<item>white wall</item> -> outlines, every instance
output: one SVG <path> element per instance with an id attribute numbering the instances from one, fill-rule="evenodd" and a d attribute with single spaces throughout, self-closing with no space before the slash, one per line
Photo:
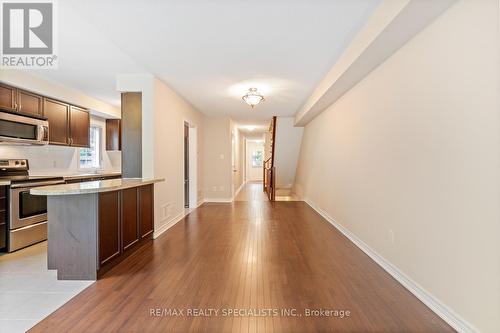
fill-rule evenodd
<path id="1" fill-rule="evenodd" d="M 51 145 L 43 146 L 2 145 L 0 145 L 0 158 L 9 159 L 28 159 L 30 168 L 30 174 L 35 175 L 70 175 L 78 173 L 84 173 L 88 171 L 79 169 L 79 152 L 80 148 Z M 99 117 L 91 116 L 91 125 L 102 127 L 102 138 L 101 142 L 102 156 L 102 169 L 106 172 L 121 172 L 121 151 L 105 151 L 106 136 L 105 129 L 105 120 Z"/>
<path id="2" fill-rule="evenodd" d="M 184 213 L 184 123 L 187 122 L 192 126 L 196 127 L 198 142 L 197 147 L 198 151 L 197 180 L 199 184 L 203 184 L 203 167 L 202 138 L 204 129 L 203 122 L 203 115 L 160 80 L 154 79 L 155 90 L 154 125 L 154 177 L 165 178 L 166 182 L 156 183 L 155 188 L 155 229 L 160 230 Z M 200 202 L 203 196 L 200 186 L 197 195 Z M 143 140 L 149 129 L 143 126 Z"/>
<path id="3" fill-rule="evenodd" d="M 231 121 L 229 117 L 212 117 L 204 116 L 204 123 L 205 128 L 203 140 L 204 156 L 204 192 L 206 201 L 228 201 L 232 200 L 232 162 L 231 133 Z"/>
<path id="4" fill-rule="evenodd" d="M 499 0 L 462 0 L 457 3 L 329 108 L 306 126 L 301 149 L 295 187 L 299 194 L 320 208 L 461 317 L 483 332 L 500 332 L 500 125 Z"/>
<path id="5" fill-rule="evenodd" d="M 264 152 L 264 143 L 261 141 L 250 140 L 246 140 L 246 181 L 263 181 L 263 167 L 252 167 L 252 156 L 253 152 L 260 150 Z"/>
<path id="6" fill-rule="evenodd" d="M 303 131 L 303 127 L 294 127 L 294 117 L 278 117 L 276 125 L 275 144 L 275 162 L 274 164 L 276 168 L 276 187 L 279 189 L 291 189 L 294 183 L 299 154 Z"/>
<path id="7" fill-rule="evenodd" d="M 203 138 L 204 132 L 203 115 L 195 108 L 160 80 L 149 74 L 139 74 L 137 75 L 120 75 L 117 79 L 117 87 L 118 91 L 142 92 L 142 170 L 144 178 L 164 178 L 165 182 L 155 183 L 155 236 L 159 235 L 180 218 L 184 215 L 184 123 L 187 122 L 196 127 L 198 142 L 197 182 L 203 185 Z M 203 190 L 200 184 L 197 192 L 200 202 L 203 197 Z"/>

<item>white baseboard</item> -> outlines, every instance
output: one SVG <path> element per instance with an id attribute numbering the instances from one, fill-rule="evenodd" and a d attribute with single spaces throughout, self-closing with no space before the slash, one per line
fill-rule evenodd
<path id="1" fill-rule="evenodd" d="M 154 231 L 153 235 L 153 239 L 155 239 L 172 227 L 177 223 L 183 219 L 186 215 L 186 213 L 184 212 L 182 212 L 167 222 L 163 224 L 157 229 Z"/>
<path id="2" fill-rule="evenodd" d="M 315 203 L 308 199 L 303 199 L 306 203 L 337 229 L 366 254 L 414 295 L 435 313 L 445 321 L 452 327 L 459 332 L 468 333 L 473 333 L 480 331 L 431 294 L 383 257 L 371 248 L 354 234 L 338 223 L 324 211 L 318 207 Z"/>
<path id="3" fill-rule="evenodd" d="M 234 201 L 236 197 L 242 189 L 247 182 L 248 181 L 244 181 L 237 190 L 234 194 L 232 200 L 233 201 Z"/>

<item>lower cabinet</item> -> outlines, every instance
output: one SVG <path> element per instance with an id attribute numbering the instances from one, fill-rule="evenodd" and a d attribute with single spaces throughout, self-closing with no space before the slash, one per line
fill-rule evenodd
<path id="1" fill-rule="evenodd" d="M 138 201 L 138 188 L 130 188 L 122 191 L 122 251 L 126 250 L 140 239 L 139 234 Z"/>
<path id="2" fill-rule="evenodd" d="M 153 212 L 154 214 L 154 202 L 153 197 L 154 193 L 152 184 L 147 186 L 143 186 L 138 188 L 139 193 L 140 211 L 139 209 L 140 217 L 140 237 L 145 238 L 153 232 L 154 227 L 153 222 L 154 224 Z"/>
<path id="3" fill-rule="evenodd" d="M 100 193 L 98 197 L 98 235 L 99 263 L 101 267 L 115 261 L 115 258 L 119 261 L 122 254 L 128 254 L 135 245 L 144 239 L 150 238 L 154 228 L 153 209 L 154 205 L 153 200 L 154 189 L 153 184 L 116 191 Z"/>
<path id="4" fill-rule="evenodd" d="M 8 205 L 7 192 L 7 187 L 5 186 L 0 186 L 0 250 L 6 248 L 7 223 Z"/>
<path id="5" fill-rule="evenodd" d="M 98 219 L 99 237 L 98 241 L 99 257 L 99 264 L 102 265 L 119 255 L 121 251 L 120 240 L 120 191 L 115 191 L 109 192 L 100 193 L 98 199 Z"/>

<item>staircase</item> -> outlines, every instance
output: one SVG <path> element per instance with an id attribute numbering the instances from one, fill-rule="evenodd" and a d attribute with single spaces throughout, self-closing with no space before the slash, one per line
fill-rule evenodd
<path id="1" fill-rule="evenodd" d="M 269 143 L 266 147 L 267 152 L 266 156 L 267 158 L 263 164 L 263 189 L 267 196 L 270 201 L 275 201 L 276 195 L 276 169 L 274 164 L 276 131 L 276 126 L 277 118 L 278 117 L 274 116 L 269 127 L 268 138 L 269 136 Z"/>

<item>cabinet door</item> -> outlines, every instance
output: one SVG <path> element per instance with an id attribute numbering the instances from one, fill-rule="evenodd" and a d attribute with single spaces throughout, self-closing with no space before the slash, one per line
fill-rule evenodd
<path id="1" fill-rule="evenodd" d="M 89 137 L 90 129 L 90 116 L 87 110 L 78 107 L 72 106 L 70 108 L 70 145 L 80 147 L 89 147 L 90 141 Z"/>
<path id="2" fill-rule="evenodd" d="M 17 90 L 16 88 L 5 85 L 0 84 L 0 109 L 4 109 L 12 111 L 16 111 L 16 94 Z"/>
<path id="3" fill-rule="evenodd" d="M 99 262 L 101 266 L 121 253 L 120 239 L 120 191 L 100 193 L 98 197 L 98 219 L 99 251 Z"/>
<path id="4" fill-rule="evenodd" d="M 153 189 L 153 185 L 148 185 L 139 187 L 139 196 L 140 218 L 140 231 L 141 239 L 149 235 L 153 232 L 154 226 L 153 208 L 154 206 Z"/>
<path id="5" fill-rule="evenodd" d="M 121 120 L 119 119 L 107 119 L 106 122 L 106 150 L 110 151 L 117 150 L 121 150 Z"/>
<path id="6" fill-rule="evenodd" d="M 17 111 L 19 112 L 36 115 L 40 116 L 42 115 L 43 97 L 26 91 L 18 90 L 17 97 Z"/>
<path id="7" fill-rule="evenodd" d="M 6 187 L 4 186 L 0 186 L 0 249 L 2 249 L 6 247 L 6 243 L 7 223 L 7 217 L 8 201 L 6 197 L 6 192 L 7 194 Z"/>
<path id="8" fill-rule="evenodd" d="M 122 191 L 122 232 L 122 250 L 124 251 L 131 246 L 137 242 L 140 238 L 139 232 L 138 207 L 138 188 L 130 188 Z"/>
<path id="9" fill-rule="evenodd" d="M 49 126 L 49 140 L 50 144 L 64 145 L 68 145 L 69 141 L 69 105 L 64 103 L 47 98 L 44 98 L 43 115 L 48 118 Z"/>

